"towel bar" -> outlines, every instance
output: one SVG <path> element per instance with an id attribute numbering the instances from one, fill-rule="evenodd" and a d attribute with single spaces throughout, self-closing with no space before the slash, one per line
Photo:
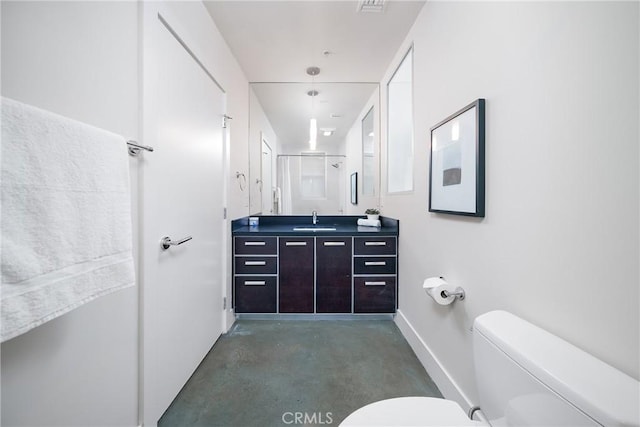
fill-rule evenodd
<path id="1" fill-rule="evenodd" d="M 138 144 L 137 142 L 132 140 L 128 140 L 127 143 L 128 147 L 128 151 L 131 156 L 137 156 L 139 153 L 141 149 L 146 151 L 153 152 L 154 151 L 153 147 L 149 146 L 146 146 Z"/>

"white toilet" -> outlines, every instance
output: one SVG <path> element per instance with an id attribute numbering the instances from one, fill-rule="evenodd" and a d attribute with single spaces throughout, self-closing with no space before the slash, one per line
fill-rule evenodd
<path id="1" fill-rule="evenodd" d="M 568 426 L 640 426 L 640 383 L 634 379 L 559 338 L 505 311 L 493 311 L 475 318 L 473 333 L 473 347 L 476 383 L 478 388 L 480 410 L 491 426 Z M 341 427 L 390 426 L 487 426 L 484 422 L 471 420 L 457 403 L 449 400 L 424 397 L 402 397 L 375 402 L 355 411 L 341 423 Z"/>

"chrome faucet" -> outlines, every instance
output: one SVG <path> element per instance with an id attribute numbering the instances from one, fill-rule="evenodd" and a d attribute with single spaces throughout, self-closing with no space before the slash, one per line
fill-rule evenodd
<path id="1" fill-rule="evenodd" d="M 316 225 L 318 221 L 317 216 L 317 211 L 314 210 L 312 213 L 312 224 L 315 225 Z"/>

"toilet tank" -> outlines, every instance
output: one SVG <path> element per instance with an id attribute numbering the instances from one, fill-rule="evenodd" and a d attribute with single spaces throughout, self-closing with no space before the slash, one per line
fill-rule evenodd
<path id="1" fill-rule="evenodd" d="M 474 323 L 473 346 L 476 381 L 480 398 L 480 408 L 493 427 L 500 426 L 640 426 L 640 383 L 634 379 L 565 341 L 505 311 L 493 311 L 477 317 Z"/>

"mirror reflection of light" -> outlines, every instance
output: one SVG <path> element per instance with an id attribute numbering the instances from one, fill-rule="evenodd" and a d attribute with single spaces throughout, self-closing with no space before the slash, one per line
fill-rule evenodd
<path id="1" fill-rule="evenodd" d="M 315 148 L 317 141 L 317 121 L 315 118 L 311 118 L 310 121 L 310 127 L 309 131 L 310 135 L 310 140 L 309 142 L 311 149 L 315 149 Z"/>
<path id="2" fill-rule="evenodd" d="M 459 140 L 460 132 L 459 123 L 460 122 L 456 121 L 452 123 L 451 137 L 453 141 L 457 141 Z"/>
<path id="3" fill-rule="evenodd" d="M 317 144 L 317 140 L 310 140 L 309 143 L 310 150 L 314 151 L 315 149 L 316 151 Z"/>
<path id="4" fill-rule="evenodd" d="M 438 147 L 437 144 L 437 140 L 435 135 L 433 135 L 432 138 L 432 146 L 433 146 L 432 150 L 435 151 L 436 151 Z"/>
<path id="5" fill-rule="evenodd" d="M 368 136 L 370 137 L 374 137 L 374 132 L 373 131 L 369 133 Z"/>

